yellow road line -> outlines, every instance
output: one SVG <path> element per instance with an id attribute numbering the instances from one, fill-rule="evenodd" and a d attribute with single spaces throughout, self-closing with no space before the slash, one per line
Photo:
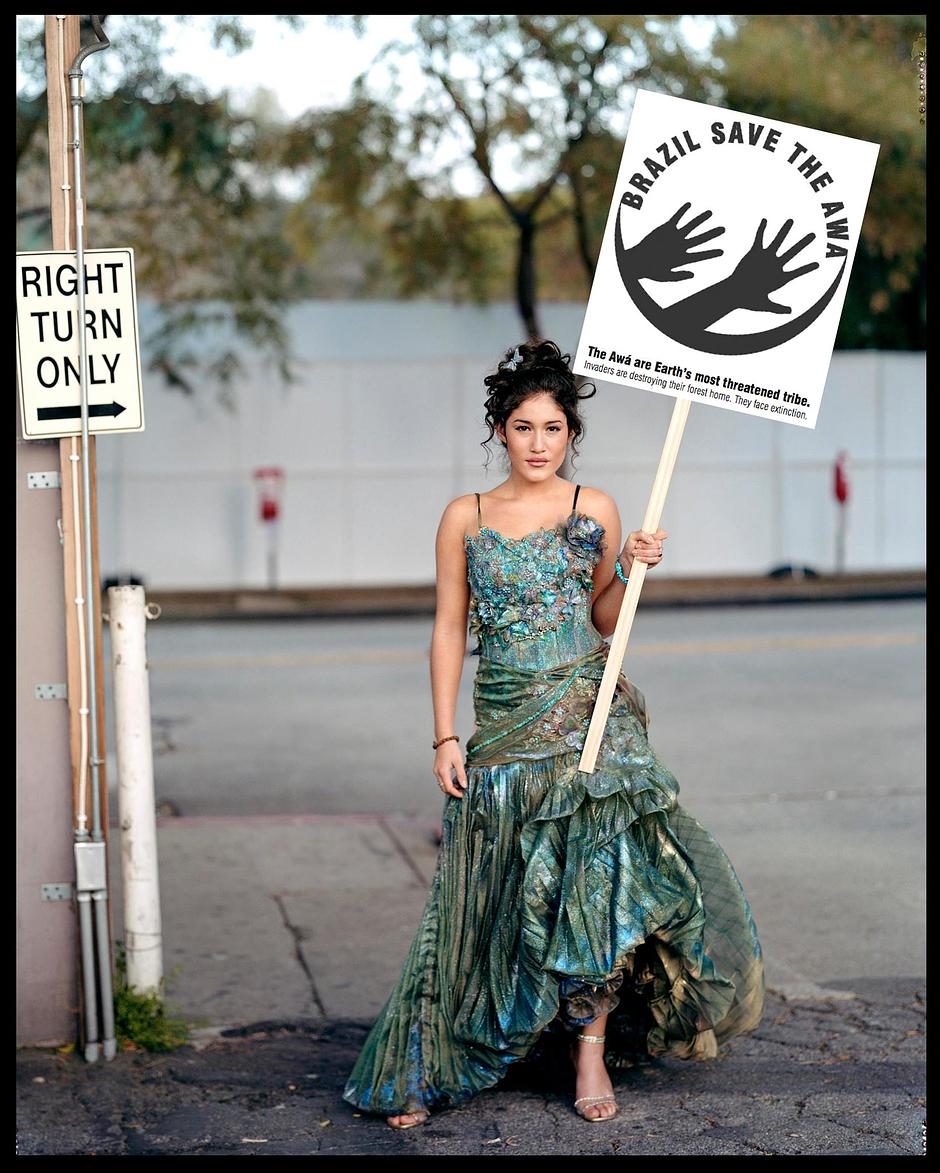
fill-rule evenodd
<path id="1" fill-rule="evenodd" d="M 766 651 L 812 651 L 833 648 L 863 648 L 923 645 L 926 641 L 925 635 L 914 633 L 862 633 L 837 635 L 764 637 L 676 642 L 640 643 L 628 646 L 627 659 L 650 655 L 685 655 Z M 171 657 L 147 661 L 153 670 L 175 670 L 237 668 L 284 668 L 307 667 L 335 664 L 415 663 L 428 660 L 429 651 L 414 649 L 367 649 L 287 654 L 260 654 L 182 658 Z"/>

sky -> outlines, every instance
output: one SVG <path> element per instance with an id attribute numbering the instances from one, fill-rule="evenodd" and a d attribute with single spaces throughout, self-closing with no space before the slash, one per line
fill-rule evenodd
<path id="1" fill-rule="evenodd" d="M 371 60 L 386 41 L 409 34 L 413 15 L 369 16 L 364 37 L 328 26 L 323 15 L 307 16 L 304 30 L 296 33 L 269 15 L 244 15 L 242 23 L 256 34 L 253 47 L 233 56 L 211 45 L 206 17 L 196 15 L 186 27 L 167 19 L 165 42 L 168 53 L 166 68 L 171 72 L 187 73 L 199 78 L 212 94 L 227 88 L 234 93 L 248 94 L 260 85 L 274 91 L 284 113 L 292 119 L 312 107 L 340 102 L 348 95 L 351 79 Z M 40 27 L 44 16 L 17 15 L 18 34 Z M 90 61 L 85 72 L 92 74 Z M 18 86 L 24 80 L 18 72 Z"/>
<path id="2" fill-rule="evenodd" d="M 208 88 L 248 93 L 260 85 L 274 92 L 284 113 L 293 119 L 311 108 L 337 104 L 347 99 L 352 78 L 371 62 L 385 43 L 396 39 L 409 40 L 414 15 L 368 16 L 366 33 L 363 37 L 328 26 L 323 15 L 307 16 L 304 30 L 295 33 L 269 16 L 245 16 L 245 23 L 255 31 L 254 46 L 233 58 L 207 45 L 205 37 L 183 29 L 174 29 L 167 43 L 173 46 L 172 65 L 179 70 L 201 77 Z M 416 71 L 412 82 L 419 82 Z"/>

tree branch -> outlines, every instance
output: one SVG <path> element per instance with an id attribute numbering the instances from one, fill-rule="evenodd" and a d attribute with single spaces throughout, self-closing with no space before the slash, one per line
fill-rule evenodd
<path id="1" fill-rule="evenodd" d="M 476 163 L 491 189 L 514 221 L 518 223 L 519 212 L 495 181 L 487 149 L 487 145 L 475 123 L 461 96 L 449 78 L 432 67 L 427 65 L 426 71 L 440 83 L 451 99 L 457 112 L 465 122 L 473 140 L 473 156 Z"/>

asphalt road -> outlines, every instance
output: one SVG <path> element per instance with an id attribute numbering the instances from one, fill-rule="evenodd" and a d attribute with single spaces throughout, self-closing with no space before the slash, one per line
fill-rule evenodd
<path id="1" fill-rule="evenodd" d="M 766 946 L 793 967 L 793 982 L 895 977 L 925 973 L 924 911 L 925 699 L 924 692 L 925 606 L 922 600 L 718 609 L 691 608 L 638 613 L 624 669 L 648 698 L 651 743 L 681 783 L 680 801 L 726 848 L 744 885 Z M 442 804 L 431 770 L 433 730 L 428 668 L 429 618 L 148 624 L 157 799 L 180 814 L 408 814 L 434 819 Z M 457 727 L 464 745 L 473 729 L 472 686 L 477 659 L 467 657 L 461 684 Z"/>

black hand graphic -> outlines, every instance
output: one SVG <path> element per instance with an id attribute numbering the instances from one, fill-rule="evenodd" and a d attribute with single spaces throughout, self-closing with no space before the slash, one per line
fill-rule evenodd
<path id="1" fill-rule="evenodd" d="M 695 274 L 689 270 L 674 271 L 677 267 L 723 255 L 723 249 L 714 249 L 698 253 L 690 252 L 694 246 L 703 244 L 725 232 L 724 227 L 717 227 L 692 238 L 689 234 L 713 214 L 710 210 L 695 217 L 683 228 L 679 228 L 678 222 L 692 205 L 687 202 L 679 208 L 667 222 L 655 228 L 633 248 L 627 251 L 628 262 L 635 276 L 639 278 L 645 277 L 658 281 L 677 281 L 692 278 Z"/>
<path id="2" fill-rule="evenodd" d="M 788 219 L 770 244 L 765 247 L 763 237 L 768 221 L 762 218 L 750 250 L 742 258 L 728 281 L 729 296 L 736 301 L 737 308 L 784 314 L 792 312 L 791 308 L 769 300 L 769 294 L 798 277 L 820 267 L 816 261 L 789 272 L 782 267 L 815 239 L 815 233 L 809 233 L 778 257 L 776 251 L 793 225 L 793 219 Z"/>
<path id="3" fill-rule="evenodd" d="M 751 284 L 742 301 L 731 277 L 666 308 L 661 307 L 640 283 L 645 274 L 637 265 L 645 242 L 641 242 L 636 256 L 625 248 L 618 214 L 614 236 L 614 248 L 618 270 L 627 295 L 645 319 L 663 334 L 683 345 L 711 354 L 740 355 L 761 353 L 785 344 L 812 326 L 832 301 L 846 275 L 845 258 L 824 292 L 810 307 L 781 325 L 751 334 L 711 332 L 708 327 L 736 309 L 744 307 L 767 310 L 768 292 L 820 266 L 813 262 L 789 274 L 781 267 L 814 238 L 810 235 L 779 257 L 764 255 L 778 246 L 792 225 L 787 223 L 769 250 L 763 250 L 759 243 L 766 221 L 762 223 L 742 274 Z M 788 308 L 770 303 L 771 312 L 789 313 Z"/>

